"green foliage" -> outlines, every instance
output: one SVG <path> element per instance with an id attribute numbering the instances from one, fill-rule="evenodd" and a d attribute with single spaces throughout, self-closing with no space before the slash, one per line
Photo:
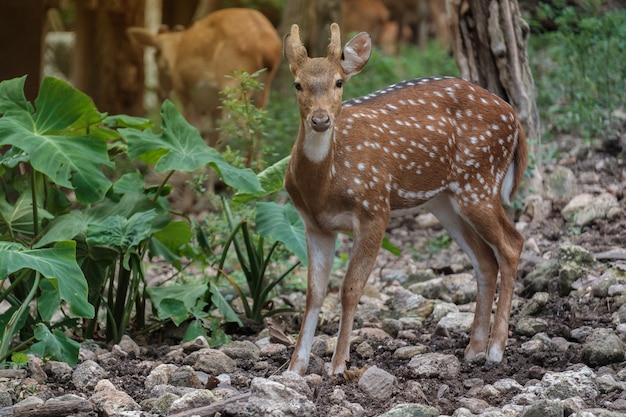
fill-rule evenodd
<path id="1" fill-rule="evenodd" d="M 273 254 L 279 245 L 279 241 L 275 241 L 267 250 L 265 243 L 265 238 L 261 236 L 255 236 L 250 230 L 246 218 L 236 222 L 229 206 L 225 202 L 224 211 L 231 232 L 223 247 L 223 252 L 218 265 L 217 279 L 223 276 L 228 280 L 241 300 L 244 308 L 246 317 L 258 323 L 262 322 L 265 317 L 287 311 L 291 311 L 291 308 L 274 308 L 270 302 L 272 290 L 289 274 L 298 267 L 299 262 L 290 266 L 281 274 L 273 279 L 268 277 Z M 235 250 L 239 263 L 239 267 L 245 278 L 247 292 L 241 287 L 233 277 L 225 273 L 224 267 L 231 245 Z M 252 299 L 252 305 L 248 300 L 248 296 Z"/>
<path id="2" fill-rule="evenodd" d="M 266 111 L 255 106 L 253 98 L 261 92 L 264 86 L 256 78 L 266 69 L 262 69 L 250 75 L 244 71 L 235 71 L 231 77 L 235 80 L 235 87 L 227 87 L 221 92 L 222 98 L 222 106 L 226 118 L 220 122 L 220 134 L 221 140 L 229 144 L 230 148 L 245 149 L 246 160 L 245 165 L 249 167 L 253 166 L 259 170 L 263 165 L 262 154 L 263 138 L 265 130 Z"/>
<path id="3" fill-rule="evenodd" d="M 588 139 L 600 137 L 612 139 L 618 137 L 620 121 L 616 118 L 618 114 L 623 114 L 623 105 L 626 100 L 626 86 L 624 67 L 626 60 L 626 10 L 602 12 L 590 1 L 583 10 L 557 2 L 541 4 L 534 26 L 539 31 L 539 22 L 551 21 L 558 27 L 555 31 L 538 34 L 531 38 L 538 94 L 537 102 L 549 134 L 564 132 L 577 134 Z"/>
<path id="4" fill-rule="evenodd" d="M 161 108 L 162 123 L 158 132 L 150 128 L 149 120 L 120 115 L 111 116 L 98 112 L 89 98 L 64 82 L 47 76 L 43 81 L 33 107 L 25 98 L 23 92 L 25 76 L 0 83 L 0 226 L 0 279 L 8 282 L 0 297 L 12 305 L 0 318 L 0 361 L 11 355 L 10 346 L 18 334 L 22 343 L 13 350 L 29 348 L 31 352 L 75 363 L 79 347 L 62 332 L 69 328 L 80 330 L 82 338 L 93 338 L 99 325 L 105 328 L 107 340 L 118 341 L 133 319 L 136 328 L 143 329 L 147 291 L 143 264 L 147 256 L 161 256 L 181 268 L 182 257 L 197 254 L 192 244 L 194 235 L 191 221 L 175 221 L 169 210 L 167 181 L 175 171 L 192 172 L 206 166 L 212 166 L 226 183 L 243 193 L 257 194 L 262 191 L 254 172 L 231 167 L 219 153 L 205 144 L 197 131 L 186 122 L 170 101 L 166 101 Z M 165 174 L 163 182 L 154 187 L 147 184 L 136 165 L 137 160 Z M 207 305 L 185 304 L 186 314 L 200 324 L 209 317 Z M 155 307 L 177 323 L 184 315 L 165 298 L 157 299 L 164 304 Z M 217 289 L 210 288 L 213 294 L 207 297 L 205 284 L 200 299 L 205 297 L 219 308 L 225 308 Z M 37 310 L 31 309 L 31 302 L 36 302 Z M 226 314 L 226 319 L 239 320 L 231 315 Z M 93 319 L 79 323 L 81 318 Z"/>

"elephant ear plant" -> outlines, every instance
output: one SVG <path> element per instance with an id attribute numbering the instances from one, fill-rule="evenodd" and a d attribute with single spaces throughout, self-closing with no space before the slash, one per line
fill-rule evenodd
<path id="1" fill-rule="evenodd" d="M 168 179 L 175 170 L 191 172 L 208 165 L 213 167 L 227 185 L 246 193 L 259 194 L 260 186 L 253 172 L 232 167 L 213 149 L 206 145 L 196 130 L 185 121 L 171 102 L 166 101 L 161 108 L 162 123 L 158 133 L 147 119 L 118 115 L 110 116 L 97 110 L 90 98 L 61 80 L 46 77 L 42 82 L 38 96 L 32 104 L 26 100 L 23 91 L 25 77 L 0 82 L 0 271 L 2 311 L 0 315 L 0 362 L 6 361 L 13 352 L 26 351 L 72 363 L 77 361 L 78 344 L 66 336 L 63 330 L 72 329 L 78 338 L 91 338 L 104 333 L 107 341 L 117 342 L 132 321 L 135 330 L 145 328 L 145 304 L 147 295 L 143 264 L 147 255 L 160 255 L 176 266 L 180 266 L 180 256 L 192 253 L 193 225 L 187 218 L 174 219 L 166 199 Z M 138 160 L 165 174 L 163 182 L 155 187 L 148 186 L 134 162 Z"/>

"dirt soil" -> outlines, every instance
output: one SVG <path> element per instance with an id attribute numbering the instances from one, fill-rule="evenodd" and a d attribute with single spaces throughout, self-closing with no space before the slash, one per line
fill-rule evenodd
<path id="1" fill-rule="evenodd" d="M 429 351 L 456 355 L 461 361 L 461 374 L 453 380 L 435 377 L 418 380 L 421 389 L 417 388 L 406 364 L 408 360 L 396 360 L 393 355 L 394 350 L 407 343 L 396 338 L 385 342 L 369 341 L 375 352 L 368 360 L 361 359 L 353 351 L 350 365 L 356 369 L 375 365 L 397 376 L 397 385 L 391 398 L 380 401 L 372 400 L 358 388 L 357 382 L 340 377 L 323 376 L 322 383 L 313 387 L 318 416 L 327 416 L 333 404 L 329 398 L 336 387 L 346 392 L 346 400 L 364 405 L 366 416 L 378 416 L 398 403 L 421 402 L 437 407 L 442 414 L 450 415 L 458 408 L 463 406 L 463 398 L 468 396 L 472 380 L 477 379 L 487 384 L 508 377 L 523 385 L 529 380 L 540 379 L 548 371 L 563 371 L 581 362 L 581 344 L 573 344 L 566 353 L 546 350 L 530 355 L 520 348 L 529 338 L 517 336 L 513 330 L 502 363 L 490 369 L 463 361 L 463 352 L 468 340 L 460 335 L 447 336 L 435 334 L 436 323 L 427 322 L 416 340 L 410 343 L 427 345 Z M 510 326 L 514 331 L 521 306 L 530 296 L 522 293 L 522 279 L 545 254 L 556 254 L 560 245 L 567 241 L 581 246 L 594 253 L 616 248 L 626 248 L 626 200 L 623 189 L 616 192 L 621 209 L 621 216 L 611 222 L 603 220 L 581 230 L 568 226 L 559 213 L 565 202 L 554 201 L 549 217 L 541 221 L 531 221 L 523 233 L 526 239 L 534 239 L 542 255 L 525 250 L 519 270 L 516 296 L 520 302 L 514 304 Z M 549 289 L 550 300 L 547 306 L 538 316 L 549 323 L 547 333 L 550 338 L 558 336 L 571 340 L 571 331 L 582 326 L 614 328 L 612 316 L 619 306 L 610 298 L 560 296 L 555 285 Z M 131 357 L 102 364 L 110 374 L 110 380 L 120 389 L 127 392 L 138 402 L 148 397 L 144 384 L 146 370 L 138 365 L 141 360 L 163 360 L 170 347 L 162 342 L 174 335 L 159 334 L 161 342 L 151 341 L 143 357 Z M 599 149 L 586 159 L 578 161 L 574 159 L 560 161 L 578 176 L 584 172 L 596 172 L 599 176 L 598 189 L 615 189 L 615 184 L 624 184 L 626 180 L 626 167 L 623 156 L 619 158 L 616 152 Z M 270 358 L 267 369 L 259 370 L 250 362 L 238 362 L 239 370 L 231 375 L 232 385 L 242 392 L 247 391 L 254 376 L 267 377 L 285 370 L 294 348 L 290 348 L 285 352 Z M 393 221 L 389 231 L 394 238 L 394 243 L 409 247 L 419 239 L 427 239 L 429 233 L 441 234 L 441 230 L 419 232 L 412 217 Z M 459 248 L 454 245 L 426 260 L 439 268 L 447 263 Z M 615 391 L 598 396 L 597 402 L 599 406 L 607 401 L 614 401 L 621 393 Z M 259 329 L 252 329 L 252 334 L 232 333 L 234 339 L 256 340 Z M 334 336 L 337 329 L 337 323 L 320 327 L 319 331 Z M 59 380 L 59 385 L 51 388 L 67 392 L 75 390 L 70 382 L 63 383 Z M 495 406 L 507 404 L 510 399 L 503 396 L 495 400 L 491 398 L 489 402 Z M 289 321 L 288 332 L 298 333 L 297 319 Z M 399 228 L 406 228 L 410 233 L 393 233 Z M 399 235 L 407 237 L 404 245 L 397 241 Z M 611 365 L 616 370 L 625 367 L 623 363 Z M 357 322 L 355 328 L 364 324 Z M 171 344 L 180 343 L 172 339 Z"/>

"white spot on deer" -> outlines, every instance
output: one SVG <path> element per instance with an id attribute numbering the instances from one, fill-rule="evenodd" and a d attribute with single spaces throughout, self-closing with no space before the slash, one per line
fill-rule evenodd
<path id="1" fill-rule="evenodd" d="M 365 164 L 361 162 L 360 161 L 357 165 L 357 167 L 360 171 L 364 171 L 366 168 Z"/>
<path id="2" fill-rule="evenodd" d="M 466 116 L 470 117 L 474 114 L 473 113 L 471 109 L 467 109 L 465 112 Z"/>
<path id="3" fill-rule="evenodd" d="M 426 103 L 426 101 L 420 98 L 418 99 L 418 103 L 419 103 L 423 105 L 427 104 Z"/>

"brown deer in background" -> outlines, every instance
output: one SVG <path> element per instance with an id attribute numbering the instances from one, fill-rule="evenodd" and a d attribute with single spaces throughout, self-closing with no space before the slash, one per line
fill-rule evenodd
<path id="1" fill-rule="evenodd" d="M 454 78 L 427 78 L 404 81 L 363 97 L 342 103 L 343 86 L 350 77 L 360 72 L 370 57 L 371 41 L 367 32 L 359 33 L 341 49 L 339 25 L 332 23 L 328 57 L 310 58 L 301 42 L 297 25 L 285 36 L 283 50 L 293 75 L 300 115 L 299 132 L 285 177 L 285 186 L 305 225 L 308 251 L 308 287 L 303 322 L 289 369 L 301 374 L 306 371 L 321 306 L 325 296 L 334 256 L 337 232 L 347 231 L 353 234 L 353 245 L 341 292 L 342 312 L 338 337 L 330 369 L 331 374 L 343 373 L 349 358 L 349 339 L 358 302 L 372 269 L 391 215 L 408 213 L 421 206 L 430 210 L 469 257 L 476 272 L 478 292 L 475 316 L 465 356 L 468 360 L 485 353 L 488 364 L 502 361 L 506 343 L 514 285 L 523 239 L 506 215 L 502 203 L 508 202 L 523 178 L 527 160 L 527 146 L 523 129 L 511 107 L 500 98 L 469 82 Z M 501 276 L 499 298 L 493 326 L 490 333 L 490 321 L 499 272 Z"/>

